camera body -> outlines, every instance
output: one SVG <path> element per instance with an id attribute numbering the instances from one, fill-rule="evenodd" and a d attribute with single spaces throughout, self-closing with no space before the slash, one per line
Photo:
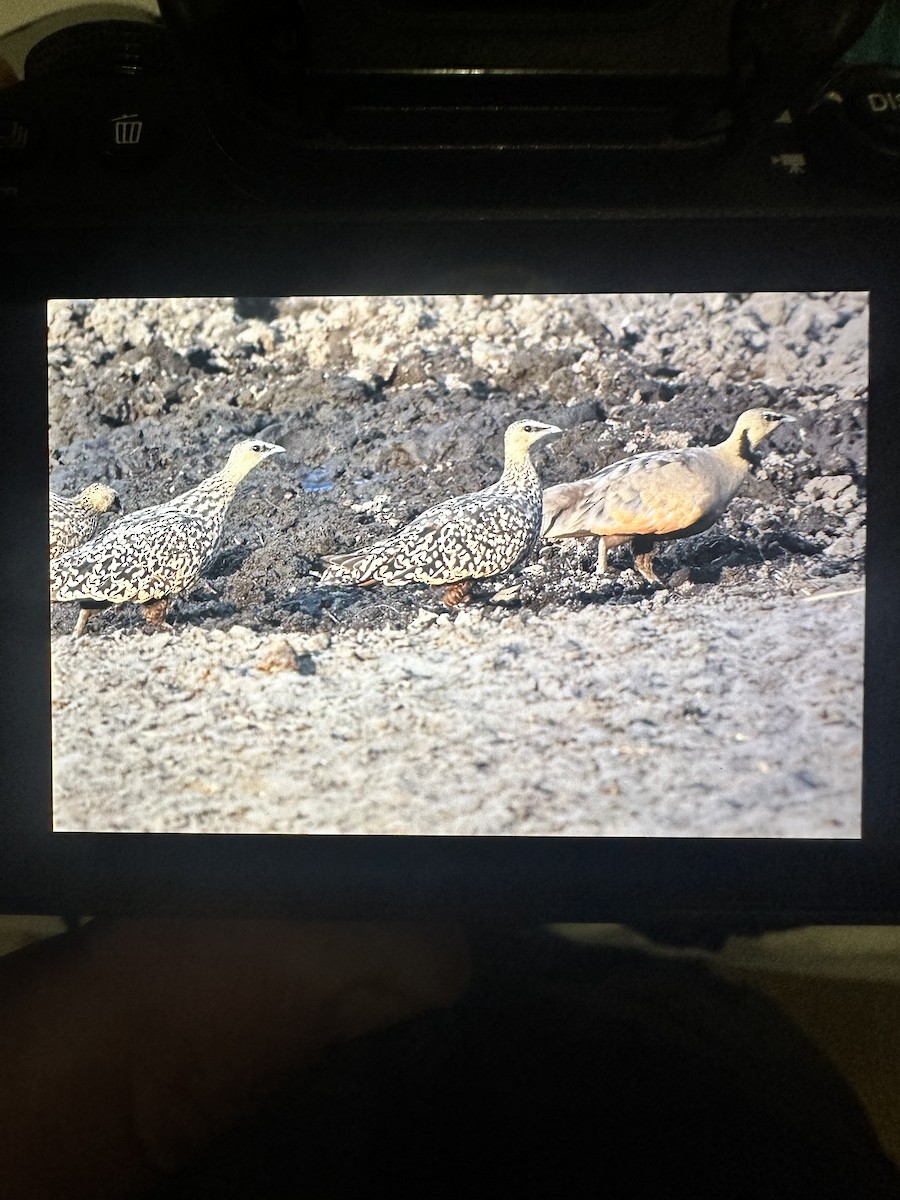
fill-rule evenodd
<path id="1" fill-rule="evenodd" d="M 606 219 L 616 217 L 844 217 L 895 214 L 900 168 L 896 130 L 899 63 L 840 64 L 841 56 L 867 27 L 879 5 L 648 0 L 642 4 L 494 4 L 470 9 L 440 4 L 304 4 L 273 0 L 254 5 L 165 1 L 162 21 L 94 21 L 66 26 L 31 46 L 20 83 L 0 93 L 0 204 L 8 228 L 53 229 L 228 221 L 263 227 L 272 211 L 293 219 Z"/>
<path id="2" fill-rule="evenodd" d="M 29 50 L 22 82 L 0 93 L 0 212 L 6 233 L 0 256 L 3 394 L 38 398 L 10 409 L 8 436 L 18 448 L 3 486 L 26 506 L 6 505 L 2 562 L 16 635 L 2 647 L 4 677 L 23 681 L 4 714 L 11 836 L 0 847 L 10 906 L 93 911 L 299 912 L 323 915 L 492 912 L 539 919 L 659 919 L 705 915 L 726 922 L 887 919 L 900 912 L 900 824 L 895 803 L 898 624 L 895 602 L 900 551 L 893 409 L 900 373 L 894 330 L 900 307 L 900 148 L 897 138 L 897 63 L 839 61 L 870 24 L 878 5 L 650 0 L 643 5 L 500 3 L 472 8 L 433 4 L 188 3 L 164 0 L 162 22 L 102 21 L 64 27 Z M 870 519 L 866 566 L 868 642 L 861 839 L 818 838 L 297 836 L 52 832 L 46 598 L 47 300 L 56 297 L 372 297 L 410 294 L 762 292 L 842 289 L 868 291 L 871 305 Z"/>

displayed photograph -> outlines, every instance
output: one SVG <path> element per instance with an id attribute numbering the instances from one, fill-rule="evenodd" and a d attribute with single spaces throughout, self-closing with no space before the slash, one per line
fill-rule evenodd
<path id="1" fill-rule="evenodd" d="M 48 303 L 49 512 L 54 831 L 105 832 L 858 839 L 861 823 L 869 312 L 866 292 L 596 294 L 60 299 Z"/>

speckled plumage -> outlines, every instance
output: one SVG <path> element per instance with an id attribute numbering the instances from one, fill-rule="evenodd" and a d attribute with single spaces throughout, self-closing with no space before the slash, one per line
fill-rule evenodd
<path id="1" fill-rule="evenodd" d="M 652 548 L 655 541 L 680 538 L 704 531 L 720 518 L 757 460 L 753 450 L 765 436 L 782 423 L 796 418 L 763 409 L 748 409 L 738 417 L 731 435 L 718 445 L 647 452 L 616 462 L 589 478 L 557 485 L 545 489 L 542 535 L 549 540 L 596 535 L 599 539 L 597 572 L 606 570 L 606 549 L 631 542 L 637 568 L 650 582 L 660 582 L 653 569 Z"/>
<path id="2" fill-rule="evenodd" d="M 168 599 L 193 587 L 199 581 L 204 567 L 214 557 L 228 509 L 241 479 L 257 464 L 283 448 L 255 439 L 249 439 L 235 445 L 224 468 L 171 501 L 130 513 L 86 544 L 61 556 L 50 566 L 51 601 L 80 601 L 83 609 L 75 633 L 81 634 L 90 609 L 129 602 L 144 604 L 148 620 L 161 624 Z"/>
<path id="3" fill-rule="evenodd" d="M 365 584 L 379 582 L 392 587 L 416 582 L 433 585 L 454 585 L 496 576 L 511 570 L 529 554 L 539 535 L 541 518 L 541 485 L 529 452 L 536 444 L 558 437 L 561 431 L 555 426 L 527 420 L 513 423 L 506 430 L 504 471 L 498 481 L 481 491 L 448 499 L 423 512 L 400 531 L 360 550 L 326 557 L 328 568 L 321 581 L 326 584 L 343 583 Z"/>
<path id="4" fill-rule="evenodd" d="M 65 497 L 51 491 L 49 495 L 49 553 L 52 560 L 90 539 L 96 531 L 101 516 L 108 512 L 120 512 L 119 498 L 115 490 L 103 483 L 94 482 L 73 497 Z"/>

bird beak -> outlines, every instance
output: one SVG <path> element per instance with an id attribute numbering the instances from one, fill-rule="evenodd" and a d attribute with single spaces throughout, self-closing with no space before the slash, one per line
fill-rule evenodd
<path id="1" fill-rule="evenodd" d="M 277 445 L 273 445 L 270 451 L 270 454 L 284 453 L 286 452 L 285 448 Z"/>
<path id="2" fill-rule="evenodd" d="M 781 420 L 784 422 L 797 423 L 797 418 L 793 416 L 789 415 L 784 415 Z"/>
<path id="3" fill-rule="evenodd" d="M 549 426 L 541 439 L 544 442 L 549 442 L 554 441 L 561 437 L 564 431 L 560 428 L 555 426 Z"/>

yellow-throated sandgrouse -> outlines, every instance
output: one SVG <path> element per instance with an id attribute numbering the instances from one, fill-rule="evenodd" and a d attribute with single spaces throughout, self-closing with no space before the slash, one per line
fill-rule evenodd
<path id="1" fill-rule="evenodd" d="M 88 543 L 67 553 L 50 565 L 51 601 L 78 601 L 82 608 L 73 634 L 80 637 L 93 610 L 127 602 L 143 604 L 145 618 L 154 625 L 163 625 L 170 599 L 196 585 L 203 570 L 215 554 L 227 512 L 239 484 L 249 471 L 273 454 L 283 452 L 283 448 L 257 439 L 247 439 L 234 446 L 224 467 L 193 488 L 170 501 L 127 514 Z"/>
<path id="2" fill-rule="evenodd" d="M 103 483 L 94 482 L 73 497 L 64 497 L 51 491 L 49 495 L 49 544 L 50 558 L 54 559 L 90 539 L 96 532 L 100 518 L 104 513 L 121 511 L 119 498 L 115 490 Z"/>
<path id="3" fill-rule="evenodd" d="M 328 568 L 321 580 L 326 584 L 353 583 L 363 585 L 379 582 L 391 587 L 414 583 L 447 586 L 443 598 L 448 605 L 463 603 L 469 598 L 472 582 L 498 576 L 512 569 L 528 556 L 539 536 L 541 521 L 541 485 L 529 451 L 561 435 L 560 428 L 534 420 L 521 420 L 507 427 L 504 442 L 504 468 L 499 480 L 483 490 L 449 499 L 426 510 L 398 532 L 360 550 L 325 557 Z"/>
<path id="4" fill-rule="evenodd" d="M 597 573 L 605 572 L 607 550 L 622 544 L 631 543 L 636 569 L 650 582 L 661 583 L 653 568 L 652 552 L 655 541 L 681 538 L 706 530 L 720 518 L 758 460 L 753 449 L 783 422 L 796 418 L 758 407 L 741 412 L 729 437 L 717 445 L 645 452 L 612 464 L 590 478 L 548 487 L 544 492 L 542 535 L 549 540 L 596 535 L 599 539 Z"/>

